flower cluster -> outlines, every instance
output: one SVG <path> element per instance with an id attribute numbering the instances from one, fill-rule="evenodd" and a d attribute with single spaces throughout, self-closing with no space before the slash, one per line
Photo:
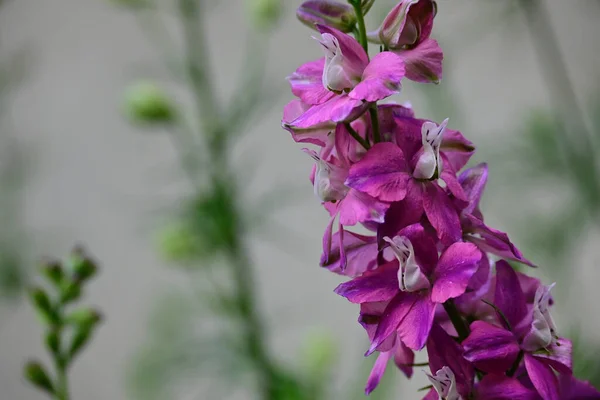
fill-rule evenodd
<path id="1" fill-rule="evenodd" d="M 489 171 L 485 163 L 464 170 L 475 148 L 461 133 L 448 127 L 448 120 L 439 123 L 417 118 L 409 105 L 377 103 L 399 92 L 404 77 L 417 82 L 438 82 L 442 75 L 442 49 L 430 36 L 437 7 L 433 0 L 403 0 L 393 8 L 377 31 L 368 33 L 364 27 L 364 16 L 373 1 L 350 0 L 348 5 L 327 0 L 308 0 L 298 9 L 298 18 L 318 31 L 324 57 L 301 66 L 288 78 L 296 98 L 284 109 L 283 124 L 296 142 L 315 144 L 319 150 L 303 149 L 315 162 L 310 178 L 316 194 L 331 217 L 323 237 L 321 266 L 352 279 L 338 286 L 335 292 L 361 307 L 359 321 L 366 330 L 371 344 L 366 354 L 379 353 L 366 385 L 366 394 L 375 389 L 390 360 L 409 378 L 413 373 L 415 352 L 427 347 L 430 387 L 425 399 L 599 399 L 600 395 L 593 387 L 572 377 L 571 342 L 560 335 L 549 311 L 553 302 L 549 286 L 514 269 L 507 261 L 534 267 L 502 232 L 487 226 L 479 206 Z M 380 52 L 369 58 L 367 40 L 380 45 Z M 359 225 L 373 233 L 365 235 L 347 229 Z M 345 33 L 353 31 L 357 39 Z"/>

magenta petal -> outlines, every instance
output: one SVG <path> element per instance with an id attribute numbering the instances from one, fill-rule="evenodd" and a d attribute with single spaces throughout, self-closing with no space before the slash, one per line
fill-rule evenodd
<path id="1" fill-rule="evenodd" d="M 335 129 L 335 124 L 331 123 L 325 123 L 321 125 L 306 129 L 295 129 L 287 125 L 305 112 L 310 106 L 297 99 L 287 104 L 284 109 L 284 113 L 282 121 L 282 126 L 291 133 L 294 141 L 304 143 L 311 143 L 323 147 L 333 147 L 333 141 L 332 134 Z"/>
<path id="2" fill-rule="evenodd" d="M 325 123 L 332 122 L 343 122 L 353 120 L 362 114 L 368 105 L 362 101 L 353 99 L 346 95 L 338 95 L 323 103 L 311 106 L 308 110 L 293 121 L 287 125 L 292 129 L 306 129 L 320 126 Z"/>
<path id="3" fill-rule="evenodd" d="M 454 243 L 442 254 L 435 269 L 433 276 L 433 285 L 431 297 L 433 302 L 442 303 L 451 298 L 458 297 L 464 293 L 468 285 L 471 278 L 478 269 L 481 258 L 481 253 L 477 247 L 470 243 Z"/>
<path id="4" fill-rule="evenodd" d="M 561 338 L 562 339 L 558 339 L 558 344 L 553 344 L 547 349 L 549 353 L 545 351 L 538 353 L 534 353 L 533 356 L 537 359 L 549 365 L 557 371 L 564 374 L 572 374 L 572 343 L 570 340 Z"/>
<path id="5" fill-rule="evenodd" d="M 494 254 L 505 259 L 517 261 L 530 266 L 536 267 L 531 261 L 527 260 L 511 241 L 506 233 L 493 229 L 487 226 L 479 219 L 469 215 L 467 224 L 469 233 L 474 233 L 479 236 L 468 235 L 466 239 L 475 244 L 483 251 Z"/>
<path id="6" fill-rule="evenodd" d="M 434 183 L 424 184 L 425 190 L 423 197 L 423 204 L 426 215 L 431 224 L 435 229 L 440 239 L 444 244 L 448 245 L 461 240 L 462 233 L 459 218 L 457 212 L 448 196 L 443 189 Z"/>
<path id="7" fill-rule="evenodd" d="M 392 262 L 379 267 L 373 271 L 368 271 L 361 276 L 341 284 L 335 289 L 335 293 L 347 298 L 350 302 L 355 303 L 375 302 L 391 300 L 399 291 L 398 274 L 398 262 Z"/>
<path id="8" fill-rule="evenodd" d="M 421 224 L 416 223 L 404 228 L 397 233 L 398 236 L 404 236 L 410 240 L 414 251 L 414 255 L 419 266 L 422 270 L 424 274 L 428 276 L 432 274 L 438 262 L 437 248 L 435 238 L 427 232 Z"/>
<path id="9" fill-rule="evenodd" d="M 333 242 L 329 257 L 324 252 L 321 258 L 320 265 L 338 274 L 354 277 L 374 268 L 376 265 L 376 261 L 378 250 L 377 241 L 376 237 L 360 235 L 349 231 L 345 231 L 342 244 L 346 255 L 347 260 L 346 265 L 341 264 L 340 249 L 339 232 L 334 234 L 332 238 Z"/>
<path id="10" fill-rule="evenodd" d="M 561 400 L 600 400 L 600 392 L 595 389 L 589 382 L 579 380 L 569 374 L 563 374 L 559 377 L 560 395 Z"/>
<path id="11" fill-rule="evenodd" d="M 384 224 L 380 225 L 377 232 L 378 241 L 381 245 L 384 236 L 395 237 L 400 230 L 408 226 L 416 223 L 420 221 L 423 214 L 423 202 L 421 189 L 421 185 L 412 180 L 408 181 L 406 196 L 402 201 L 392 203 L 385 216 Z"/>
<path id="12" fill-rule="evenodd" d="M 288 77 L 288 80 L 291 86 L 292 93 L 299 98 L 305 103 L 311 105 L 319 104 L 324 102 L 336 95 L 324 87 L 322 79 L 325 62 L 324 58 L 321 59 L 307 63 L 298 68 L 293 74 Z"/>
<path id="13" fill-rule="evenodd" d="M 495 306 L 502 312 L 511 325 L 513 329 L 520 325 L 527 315 L 527 306 L 523 292 L 521 288 L 517 274 L 506 261 L 502 260 L 496 263 L 496 286 L 494 302 Z"/>
<path id="14" fill-rule="evenodd" d="M 411 378 L 413 374 L 413 369 L 412 365 L 414 362 L 415 355 L 413 351 L 406 346 L 401 340 L 397 340 L 396 349 L 394 355 L 394 361 L 397 367 L 405 374 L 407 378 Z"/>
<path id="15" fill-rule="evenodd" d="M 525 366 L 533 385 L 544 400 L 560 400 L 558 382 L 557 377 L 549 366 L 538 360 L 533 356 L 529 354 L 525 354 Z"/>
<path id="16" fill-rule="evenodd" d="M 400 292 L 406 299 L 403 305 L 407 306 L 411 304 L 404 317 L 401 321 L 397 329 L 399 336 L 406 346 L 414 350 L 419 350 L 424 347 L 430 332 L 433 322 L 436 304 L 432 302 L 427 291 L 421 292 Z"/>
<path id="17" fill-rule="evenodd" d="M 346 197 L 338 203 L 338 210 L 340 218 L 340 223 L 345 226 L 352 226 L 362 222 L 374 222 L 381 223 L 384 221 L 385 213 L 389 207 L 389 203 L 384 203 L 366 194 L 353 189 L 350 189 L 346 195 Z"/>
<path id="18" fill-rule="evenodd" d="M 367 383 L 365 389 L 365 394 L 368 395 L 376 388 L 384 374 L 389 360 L 393 354 L 393 351 L 388 351 L 386 352 L 381 352 L 378 356 L 376 362 L 375 362 L 368 378 Z"/>
<path id="19" fill-rule="evenodd" d="M 328 263 L 332 248 L 333 225 L 337 215 L 334 213 L 330 219 L 326 228 L 322 239 L 323 253 L 321 259 L 321 263 Z M 338 248 L 342 246 L 338 245 Z"/>
<path id="20" fill-rule="evenodd" d="M 363 72 L 369 63 L 369 59 L 367 54 L 361 45 L 352 37 L 334 28 L 323 25 L 315 25 L 321 34 L 327 33 L 333 35 L 338 40 L 341 52 L 343 54 L 345 65 L 344 67 L 352 71 L 352 75 L 361 76 Z"/>
<path id="21" fill-rule="evenodd" d="M 498 327 L 482 321 L 476 321 L 471 324 L 471 332 L 467 339 L 462 342 L 465 350 L 464 358 L 473 363 L 475 367 L 487 373 L 497 373 L 502 374 L 509 370 L 517 358 L 520 348 L 515 337 L 512 332 Z"/>
<path id="22" fill-rule="evenodd" d="M 393 334 L 394 334 L 398 326 L 402 321 L 413 305 L 415 300 L 412 296 L 408 296 L 406 292 L 399 292 L 389 303 L 382 314 L 374 336 L 371 341 L 371 346 L 365 355 L 370 355 L 387 339 Z"/>
<path id="23" fill-rule="evenodd" d="M 462 208 L 468 207 L 469 203 L 465 193 L 464 193 L 463 189 L 455 175 L 454 171 L 448 168 L 444 168 L 444 169 L 440 175 L 440 177 L 445 183 L 450 193 L 455 197 L 455 201 L 456 205 Z M 443 159 L 446 161 L 446 157 L 444 155 Z"/>
<path id="24" fill-rule="evenodd" d="M 449 129 L 447 128 L 444 133 L 441 145 L 441 151 L 447 159 L 449 164 L 454 171 L 460 171 L 468 162 L 475 152 L 475 147 L 473 143 L 464 137 L 460 131 Z"/>
<path id="25" fill-rule="evenodd" d="M 438 83 L 442 78 L 442 73 L 443 53 L 437 41 L 431 39 L 427 39 L 414 48 L 409 50 L 404 50 L 397 53 L 403 58 L 406 66 L 406 77 L 416 82 L 427 83 L 431 82 Z"/>
<path id="26" fill-rule="evenodd" d="M 380 200 L 389 202 L 402 200 L 406 195 L 408 181 L 410 177 L 407 171 L 407 165 L 401 149 L 397 146 L 391 143 L 378 143 L 373 146 L 360 161 L 353 165 L 346 180 L 345 185 L 370 195 Z"/>
<path id="27" fill-rule="evenodd" d="M 429 358 L 430 369 L 433 374 L 445 366 L 449 367 L 454 373 L 456 380 L 458 392 L 466 399 L 471 390 L 475 372 L 472 366 L 463 356 L 463 350 L 461 346 L 438 325 L 434 325 L 427 341 L 427 351 Z"/>
<path id="28" fill-rule="evenodd" d="M 401 81 L 404 76 L 405 71 L 404 62 L 401 57 L 391 52 L 381 52 L 374 57 L 366 68 L 362 77 L 362 81 L 348 94 L 352 98 L 369 102 L 376 102 L 399 92 L 401 88 Z"/>
<path id="29" fill-rule="evenodd" d="M 459 181 L 470 204 L 462 211 L 466 214 L 473 214 L 474 211 L 478 209 L 480 201 L 488 179 L 488 167 L 486 163 L 483 163 L 468 169 L 461 173 L 459 177 Z"/>
<path id="30" fill-rule="evenodd" d="M 536 393 L 522 385 L 517 379 L 507 377 L 503 375 L 486 375 L 479 384 L 477 388 L 477 399 L 486 400 L 538 400 L 538 397 Z"/>

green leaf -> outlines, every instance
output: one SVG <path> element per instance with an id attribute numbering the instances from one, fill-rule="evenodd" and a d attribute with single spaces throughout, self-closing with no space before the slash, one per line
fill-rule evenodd
<path id="1" fill-rule="evenodd" d="M 51 354 L 56 355 L 60 354 L 60 339 L 58 331 L 56 329 L 52 329 L 46 333 L 45 338 L 46 347 L 47 347 Z"/>
<path id="2" fill-rule="evenodd" d="M 55 286 L 59 288 L 62 283 L 65 276 L 64 271 L 60 262 L 56 261 L 46 261 L 41 268 L 41 272 L 43 276 L 47 278 L 47 280 Z"/>
<path id="3" fill-rule="evenodd" d="M 45 369 L 39 362 L 35 361 L 30 361 L 25 365 L 24 370 L 24 375 L 27 380 L 32 384 L 38 388 L 50 394 L 54 394 L 54 386 Z"/>
<path id="4" fill-rule="evenodd" d="M 40 316 L 44 323 L 51 325 L 55 325 L 60 322 L 59 317 L 48 296 L 44 290 L 40 288 L 34 288 L 30 290 L 30 295 L 31 301 L 35 309 Z"/>
<path id="5" fill-rule="evenodd" d="M 60 299 L 61 303 L 66 304 L 75 301 L 80 298 L 81 294 L 81 288 L 80 283 L 75 281 L 76 282 L 63 282 L 60 292 Z"/>
<path id="6" fill-rule="evenodd" d="M 72 361 L 75 357 L 84 347 L 88 343 L 92 336 L 93 330 L 93 326 L 82 326 L 76 328 L 69 348 L 68 355 L 68 360 Z"/>
<path id="7" fill-rule="evenodd" d="M 98 268 L 94 261 L 86 255 L 85 251 L 81 248 L 77 247 L 73 251 L 69 259 L 69 262 L 73 276 L 74 281 L 84 282 L 94 276 L 97 272 Z"/>

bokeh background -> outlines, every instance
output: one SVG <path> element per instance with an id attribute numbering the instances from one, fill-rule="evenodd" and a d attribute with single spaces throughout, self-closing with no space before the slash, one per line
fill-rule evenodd
<path id="1" fill-rule="evenodd" d="M 190 272 L 175 268 L 161 254 L 156 238 L 171 213 L 190 190 L 166 130 L 133 128 L 123 116 L 122 99 L 125 88 L 137 78 L 151 79 L 167 87 L 177 104 L 190 102 L 184 86 L 174 84 L 160 59 L 161 53 L 143 32 L 133 13 L 102 0 L 4 0 L 0 9 L 0 400 L 43 399 L 21 376 L 22 363 L 32 355 L 45 360 L 40 327 L 20 288 L 32 280 L 36 260 L 43 255 L 61 256 L 76 243 L 83 243 L 101 264 L 101 273 L 89 290 L 88 301 L 102 310 L 106 320 L 71 372 L 73 399 L 150 399 L 151 394 L 176 399 L 253 399 L 250 389 L 233 384 L 223 393 L 201 369 L 203 355 L 191 363 L 180 349 L 203 346 L 188 333 L 210 328 L 193 324 L 189 315 L 204 307 L 189 289 Z M 543 1 L 557 42 L 525 13 L 517 0 L 439 0 L 434 34 L 446 52 L 443 84 L 424 88 L 407 82 L 399 101 L 410 101 L 419 115 L 439 120 L 449 116 L 451 128 L 459 129 L 479 147 L 476 161 L 487 161 L 492 169 L 483 208 L 490 225 L 508 232 L 530 259 L 541 265 L 535 275 L 558 282 L 556 319 L 565 332 L 577 336 L 587 355 L 600 349 L 598 242 L 598 183 L 595 172 L 600 128 L 600 1 Z M 273 205 L 271 222 L 249 238 L 257 275 L 256 286 L 273 354 L 290 365 L 302 363 L 308 346 L 328 348 L 336 357 L 331 380 L 338 389 L 354 387 L 360 392 L 372 360 L 362 359 L 367 339 L 356 321 L 357 309 L 331 291 L 343 279 L 318 268 L 321 236 L 328 218 L 315 199 L 307 177 L 312 162 L 280 127 L 281 109 L 292 96 L 286 90 L 284 78 L 302 63 L 321 56 L 310 30 L 296 21 L 294 12 L 300 1 L 285 0 L 280 22 L 260 40 L 269 40 L 266 79 L 276 89 L 262 112 L 255 118 L 233 150 L 233 159 L 250 161 L 254 168 L 244 178 L 251 196 L 277 189 L 286 193 Z M 218 96 L 242 96 L 234 78 L 242 66 L 246 29 L 257 29 L 250 0 L 214 0 L 207 21 Z M 390 367 L 388 374 L 391 398 L 415 398 L 415 390 L 424 384 L 421 374 L 409 382 Z M 592 154 L 590 164 L 574 166 L 562 156 L 566 143 L 574 143 Z M 374 29 L 393 2 L 377 0 L 368 20 Z M 592 378 L 598 363 L 590 359 L 580 363 L 587 379 Z M 173 385 L 169 394 L 157 394 L 155 386 Z M 567 65 L 568 84 L 555 66 Z M 558 45 L 560 53 L 548 49 L 548 41 Z M 167 29 L 175 28 L 171 17 L 167 16 Z"/>

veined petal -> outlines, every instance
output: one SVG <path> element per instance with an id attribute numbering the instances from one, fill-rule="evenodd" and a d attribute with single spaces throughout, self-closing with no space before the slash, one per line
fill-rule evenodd
<path id="1" fill-rule="evenodd" d="M 403 304 L 406 308 L 410 303 L 410 307 L 406 312 L 399 324 L 397 330 L 399 336 L 406 346 L 414 350 L 419 350 L 424 347 L 430 332 L 433 322 L 436 304 L 432 302 L 428 291 L 420 292 L 401 292 L 406 298 Z"/>
<path id="2" fill-rule="evenodd" d="M 394 351 L 392 350 L 385 352 L 381 352 L 378 356 L 376 361 L 374 364 L 370 374 L 368 378 L 367 383 L 365 389 L 365 394 L 368 395 L 376 388 L 385 372 L 389 360 L 393 355 Z"/>
<path id="3" fill-rule="evenodd" d="M 516 379 L 508 377 L 504 375 L 485 375 L 477 387 L 476 398 L 484 400 L 538 400 L 537 394 L 533 391 L 527 388 Z"/>
<path id="4" fill-rule="evenodd" d="M 396 332 L 397 328 L 410 310 L 416 300 L 413 294 L 399 291 L 396 295 L 387 305 L 381 316 L 374 335 L 371 341 L 371 346 L 365 355 L 367 356 L 371 354 L 387 339 Z"/>
<path id="5" fill-rule="evenodd" d="M 459 217 L 457 211 L 445 191 L 436 184 L 432 182 L 424 183 L 425 192 L 423 196 L 423 203 L 424 209 L 430 223 L 435 229 L 440 240 L 447 245 L 460 241 L 462 234 Z"/>
<path id="6" fill-rule="evenodd" d="M 328 269 L 333 272 L 351 277 L 359 276 L 366 271 L 374 269 L 376 265 L 376 260 L 378 251 L 377 240 L 376 236 L 366 236 L 348 231 L 344 232 L 342 245 L 345 250 L 347 260 L 346 265 L 341 265 L 339 232 L 334 234 L 332 247 L 328 258 L 324 253 L 321 257 L 320 265 Z"/>
<path id="7" fill-rule="evenodd" d="M 407 164 L 401 149 L 397 146 L 391 143 L 378 143 L 368 150 L 364 158 L 352 166 L 345 184 L 350 187 L 370 195 L 382 201 L 398 201 L 404 199 L 407 189 L 408 181 L 410 177 L 407 170 Z"/>
<path id="8" fill-rule="evenodd" d="M 505 260 L 501 260 L 496 263 L 496 285 L 494 301 L 495 306 L 503 313 L 513 329 L 522 324 L 527 315 L 527 306 L 523 292 L 521 288 L 517 274 L 509 264 Z"/>
<path id="9" fill-rule="evenodd" d="M 412 365 L 414 362 L 415 355 L 413 350 L 409 349 L 401 340 L 397 340 L 396 348 L 394 354 L 394 362 L 399 369 L 405 374 L 407 378 L 411 378 L 413 374 L 413 369 Z"/>
<path id="10" fill-rule="evenodd" d="M 382 223 L 386 212 L 389 207 L 389 203 L 384 203 L 366 194 L 356 190 L 350 189 L 343 200 L 338 203 L 338 210 L 340 217 L 340 223 L 345 226 L 352 226 L 364 222 L 373 222 Z"/>
<path id="11" fill-rule="evenodd" d="M 353 99 L 346 95 L 337 95 L 325 102 L 312 106 L 305 112 L 293 121 L 286 125 L 291 129 L 304 129 L 318 127 L 325 123 L 334 123 L 351 121 L 355 119 L 363 113 L 367 109 L 368 104 L 361 101 Z"/>
<path id="12" fill-rule="evenodd" d="M 404 62 L 401 57 L 391 52 L 381 52 L 374 57 L 364 71 L 361 82 L 349 93 L 349 97 L 370 102 L 375 102 L 381 100 L 399 92 L 401 88 L 401 80 L 403 79 L 405 72 Z"/>
<path id="13" fill-rule="evenodd" d="M 553 344 L 547 349 L 534 353 L 533 356 L 537 359 L 549 365 L 557 371 L 564 374 L 572 374 L 573 363 L 572 356 L 572 343 L 569 339 L 559 338 L 556 344 Z"/>
<path id="14" fill-rule="evenodd" d="M 284 109 L 284 113 L 282 121 L 282 126 L 291 133 L 294 141 L 304 143 L 311 143 L 325 148 L 327 147 L 332 148 L 334 143 L 333 138 L 333 133 L 336 128 L 334 123 L 325 123 L 321 125 L 306 129 L 294 129 L 287 125 L 304 113 L 310 106 L 304 103 L 300 100 L 296 99 L 287 104 Z"/>
<path id="15" fill-rule="evenodd" d="M 478 269 L 481 258 L 481 253 L 474 244 L 466 243 L 454 243 L 444 251 L 439 260 L 433 275 L 432 301 L 442 303 L 451 298 L 458 297 L 464 293 L 468 285 L 469 281 Z"/>
<path id="16" fill-rule="evenodd" d="M 456 383 L 456 378 L 452 370 L 449 367 L 445 366 L 435 372 L 435 375 L 426 374 L 441 399 L 448 400 L 464 400 L 459 394 L 457 390 Z"/>
<path id="17" fill-rule="evenodd" d="M 414 48 L 409 50 L 396 51 L 404 60 L 406 67 L 406 77 L 416 82 L 427 83 L 431 82 L 438 83 L 442 78 L 442 71 L 443 53 L 437 41 L 431 39 L 427 39 Z"/>
<path id="18" fill-rule="evenodd" d="M 347 282 L 340 284 L 334 292 L 346 298 L 351 302 L 356 303 L 375 302 L 391 300 L 399 291 L 397 278 L 398 262 L 392 262 L 379 267 L 375 270 L 366 272 L 362 275 Z"/>
<path id="19" fill-rule="evenodd" d="M 325 58 L 320 59 L 307 63 L 298 68 L 294 73 L 287 78 L 291 86 L 292 93 L 301 99 L 305 104 L 313 105 L 323 103 L 336 95 L 323 86 L 322 79 L 325 62 Z"/>
<path id="20" fill-rule="evenodd" d="M 379 245 L 383 245 L 383 237 L 388 236 L 392 237 L 396 235 L 404 228 L 420 221 L 424 211 L 423 204 L 421 184 L 409 179 L 407 183 L 407 190 L 405 198 L 401 201 L 392 203 L 385 216 L 385 220 L 383 224 L 379 226 L 377 233 Z"/>
<path id="21" fill-rule="evenodd" d="M 462 343 L 465 349 L 464 358 L 473 363 L 476 368 L 485 372 L 502 374 L 509 370 L 517 358 L 520 348 L 514 335 L 509 331 L 482 321 L 476 321 L 471 324 L 471 333 Z"/>
<path id="22" fill-rule="evenodd" d="M 466 214 L 473 214 L 474 211 L 478 209 L 480 201 L 488 179 L 488 167 L 486 163 L 482 163 L 474 167 L 468 169 L 461 173 L 458 180 L 461 185 L 469 203 L 469 205 L 462 211 Z"/>
<path id="23" fill-rule="evenodd" d="M 475 152 L 475 147 L 473 143 L 464 137 L 460 131 L 450 129 L 446 129 L 443 138 L 441 146 L 441 150 L 448 160 L 448 163 L 454 171 L 460 171 L 468 162 Z"/>
<path id="24" fill-rule="evenodd" d="M 330 34 L 336 39 L 343 58 L 343 68 L 352 76 L 360 77 L 369 63 L 369 58 L 362 46 L 352 37 L 334 28 L 323 25 L 316 25 L 319 32 L 323 35 Z"/>
<path id="25" fill-rule="evenodd" d="M 544 400 L 561 400 L 559 393 L 558 380 L 551 368 L 549 366 L 538 360 L 533 356 L 529 354 L 525 354 L 525 366 L 532 383 L 539 394 Z"/>

